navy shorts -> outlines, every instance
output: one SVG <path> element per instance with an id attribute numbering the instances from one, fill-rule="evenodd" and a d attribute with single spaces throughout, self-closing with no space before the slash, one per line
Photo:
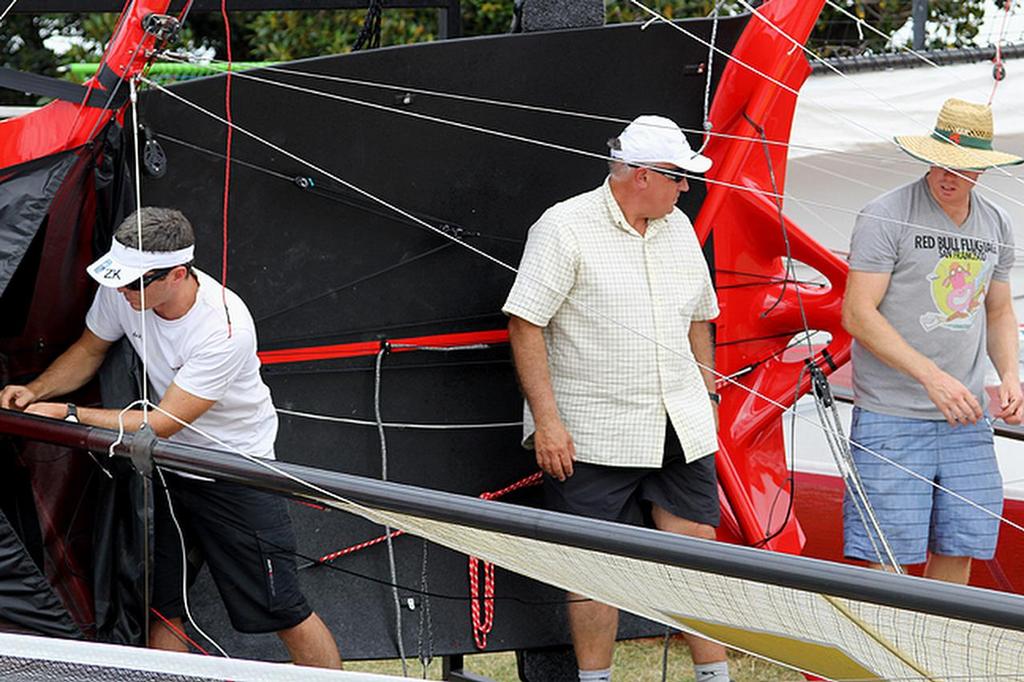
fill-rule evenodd
<path id="1" fill-rule="evenodd" d="M 548 475 L 544 475 L 544 496 L 547 509 L 593 518 L 635 525 L 651 525 L 646 523 L 651 504 L 656 505 L 682 519 L 717 527 L 721 518 L 714 455 L 708 455 L 690 463 L 686 462 L 677 436 L 669 423 L 666 435 L 662 468 L 615 467 L 576 462 L 573 466 L 574 474 L 562 482 Z"/>
<path id="2" fill-rule="evenodd" d="M 880 414 L 860 408 L 854 408 L 850 440 L 892 461 L 888 462 L 856 446 L 852 447 L 853 458 L 877 520 L 898 562 L 907 565 L 923 563 L 929 551 L 939 555 L 990 559 L 994 555 L 999 529 L 998 515 L 1002 513 L 1003 485 L 994 450 L 993 430 L 988 415 L 975 424 L 952 426 L 944 420 L 927 420 Z M 848 490 L 844 500 L 844 554 L 848 557 L 882 564 L 871 545 L 871 538 L 881 548 L 873 529 L 870 538 Z M 969 500 L 981 509 L 933 486 L 931 481 Z M 893 462 L 920 475 L 925 481 L 897 468 Z"/>
<path id="3" fill-rule="evenodd" d="M 165 473 L 175 515 L 183 533 L 188 557 L 188 585 L 192 584 L 205 560 L 233 625 L 239 632 L 252 633 L 278 632 L 301 623 L 313 612 L 299 588 L 295 558 L 296 541 L 283 498 L 233 483 L 195 480 Z M 152 607 L 168 618 L 185 616 L 182 591 L 182 550 L 178 532 L 169 513 L 166 495 L 158 477 L 154 477 L 154 565 Z"/>

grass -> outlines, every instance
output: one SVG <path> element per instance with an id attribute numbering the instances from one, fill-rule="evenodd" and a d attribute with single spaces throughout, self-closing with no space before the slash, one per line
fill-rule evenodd
<path id="1" fill-rule="evenodd" d="M 662 669 L 663 639 L 656 638 L 621 642 L 616 647 L 614 662 L 615 679 L 633 682 L 660 682 Z M 751 656 L 729 653 L 730 672 L 733 682 L 798 682 L 805 679 L 802 675 Z M 498 682 L 518 682 L 515 654 L 510 652 L 469 655 L 465 657 L 466 670 L 492 679 Z M 671 639 L 667 679 L 676 682 L 689 682 L 693 681 L 692 664 L 688 650 L 681 638 Z M 397 660 L 378 661 L 353 661 L 345 665 L 345 670 L 394 675 L 402 675 L 401 663 Z M 441 661 L 436 659 L 428 669 L 428 679 L 441 680 Z M 408 663 L 409 677 L 422 678 L 422 669 L 418 661 L 410 659 Z"/>

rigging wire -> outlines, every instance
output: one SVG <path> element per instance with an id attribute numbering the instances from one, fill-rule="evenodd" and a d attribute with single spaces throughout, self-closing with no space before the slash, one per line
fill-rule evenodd
<path id="1" fill-rule="evenodd" d="M 187 592 L 188 588 L 188 563 L 187 550 L 183 531 L 175 513 L 169 489 L 166 483 L 162 468 L 156 466 L 154 469 L 158 476 L 167 502 L 169 514 L 177 531 L 182 555 L 181 573 L 182 577 L 182 596 L 185 615 L 194 628 L 209 642 L 226 658 L 231 658 L 221 646 L 202 629 L 192 615 L 190 610 Z"/>
<path id="2" fill-rule="evenodd" d="M 260 78 L 240 71 L 235 76 L 275 86 L 397 114 L 507 139 L 608 162 L 617 160 L 604 154 L 582 150 L 556 143 L 420 113 L 402 110 L 370 102 L 309 89 L 294 85 Z M 365 197 L 371 197 L 366 192 L 318 166 L 243 128 L 236 126 L 236 130 L 301 163 Z M 767 198 L 780 199 L 782 195 L 750 186 L 718 180 L 686 172 L 677 172 L 671 174 L 698 182 L 719 186 Z M 153 81 L 143 77 L 144 82 L 188 106 L 225 125 L 225 119 Z M 787 200 L 799 204 L 817 206 L 845 214 L 860 215 L 861 211 L 812 200 L 800 198 L 790 195 Z M 919 229 L 923 231 L 944 235 L 949 233 L 939 228 L 908 222 L 882 215 L 872 215 L 873 219 Z M 393 204 L 377 201 L 409 220 L 423 224 L 408 211 L 396 209 Z M 1024 252 L 1024 246 L 1018 246 L 993 239 L 982 239 L 987 243 Z M 1024 201 L 1008 197 L 1012 203 L 1024 206 Z M 639 167 L 650 167 L 643 164 L 633 164 Z M 434 231 L 438 230 L 432 226 L 427 227 Z M 666 169 L 656 169 L 664 173 Z"/>
<path id="3" fill-rule="evenodd" d="M 638 0 L 628 0 L 630 2 L 664 23 L 694 40 L 719 52 L 729 61 L 745 68 L 765 80 L 781 88 L 795 97 L 799 95 L 798 91 L 730 54 L 712 46 L 706 41 L 678 24 L 673 22 L 660 13 L 649 8 Z M 922 125 L 910 115 L 880 97 L 869 89 L 865 88 L 776 26 L 745 0 L 736 0 L 780 35 L 794 44 L 794 49 L 799 48 L 817 60 L 827 64 L 830 69 L 869 94 L 874 98 L 894 109 L 917 125 Z M 821 106 L 837 118 L 877 137 L 891 145 L 898 147 L 895 141 L 887 135 L 858 122 L 827 105 L 821 104 Z M 989 187 L 989 191 L 1013 203 L 1024 206 L 1024 203 L 1009 195 Z M 988 166 L 993 169 L 1024 184 L 1024 179 L 1018 178 L 999 166 Z M 964 180 L 969 180 L 960 170 L 943 167 L 949 172 Z M 942 136 L 946 142 L 960 148 L 959 144 L 946 136 Z"/>
<path id="4" fill-rule="evenodd" d="M 144 251 L 143 238 L 142 234 L 140 149 L 139 126 L 137 103 L 137 91 L 136 80 L 132 79 L 129 83 L 129 88 L 132 117 L 134 156 L 134 181 L 136 228 L 137 246 L 140 253 Z M 142 349 L 141 357 L 143 370 L 142 401 L 143 425 L 148 424 L 149 418 L 147 406 L 149 402 L 148 390 L 147 355 L 146 304 L 146 287 L 141 285 L 139 290 L 140 302 L 139 318 L 140 324 L 140 342 Z"/>
<path id="5" fill-rule="evenodd" d="M 401 604 L 397 586 L 397 571 L 393 541 L 392 528 L 385 524 L 385 529 L 388 563 L 392 584 L 392 591 L 395 613 L 396 640 L 404 677 L 408 676 L 407 660 L 404 644 L 404 634 Z M 377 431 L 379 439 L 381 459 L 381 480 L 388 481 L 388 459 L 387 442 L 381 410 L 382 363 L 384 355 L 389 351 L 386 343 L 382 343 L 376 357 L 374 387 L 374 406 Z"/>
<path id="6" fill-rule="evenodd" d="M 12 0 L 8 5 L 3 11 L 0 15 L 0 22 L 3 22 L 4 20 L 14 7 L 17 4 L 18 0 Z"/>
<path id="7" fill-rule="evenodd" d="M 244 128 L 235 124 L 236 130 L 258 142 L 320 173 L 346 187 L 420 224 L 501 268 L 518 274 L 518 269 L 483 250 L 465 242 L 429 224 L 391 202 L 370 192 Z M 695 365 L 716 377 L 764 401 L 785 413 L 793 409 L 742 383 L 698 362 L 693 358 L 676 352 L 640 330 L 635 329 L 571 296 L 567 296 L 566 300 L 595 316 Z M 992 517 L 997 519 L 1024 533 L 1024 527 L 984 507 L 953 491 L 949 490 L 886 456 L 857 443 L 852 443 L 872 456 L 891 465 L 926 484 L 942 491 Z M 225 119 L 144 77 L 139 76 L 144 82 L 199 112 L 224 124 Z M 821 425 L 804 417 L 800 418 L 820 429 Z M 551 285 L 537 279 L 536 283 L 546 288 Z M 588 155 L 601 156 L 587 152 Z"/>
<path id="8" fill-rule="evenodd" d="M 498 107 L 626 125 L 633 121 L 625 118 L 579 111 L 441 91 L 355 78 L 310 72 L 270 65 L 260 67 L 259 71 L 365 87 L 389 90 L 409 94 L 428 96 Z M 869 160 L 890 162 L 919 168 L 920 162 L 904 155 L 882 155 L 814 145 L 794 143 L 787 141 L 770 139 L 769 144 L 793 149 L 824 153 L 837 153 Z M 697 135 L 708 135 L 713 138 L 754 143 L 761 143 L 757 137 L 678 126 L 681 132 Z M 191 55 L 164 53 L 162 58 L 174 63 L 198 64 L 223 72 L 225 63 L 214 59 L 198 59 Z M 664 128 L 668 126 L 653 123 L 640 123 L 645 126 Z M 280 81 L 266 81 L 276 84 Z M 243 72 L 235 72 L 238 77 Z"/>
<path id="9" fill-rule="evenodd" d="M 1004 42 L 1007 22 L 1013 4 L 1013 0 L 1004 0 L 1003 14 L 999 36 L 995 43 L 995 55 L 993 61 L 993 85 L 988 100 L 989 107 L 992 103 L 999 85 L 1005 77 L 1005 68 L 1002 57 L 1002 46 Z"/>
<path id="10" fill-rule="evenodd" d="M 228 253 L 229 233 L 229 205 L 231 174 L 231 164 L 233 133 L 232 87 L 233 65 L 230 23 L 226 7 L 227 0 L 221 0 L 220 9 L 224 27 L 227 61 L 227 68 L 224 93 L 225 117 L 228 123 L 226 130 L 224 180 L 222 218 L 222 249 L 221 298 L 227 326 L 228 337 L 232 337 L 232 325 L 227 300 Z"/>
<path id="11" fill-rule="evenodd" d="M 770 20 L 758 9 L 745 0 L 737 0 L 741 5 L 778 34 L 793 44 L 794 48 L 800 49 L 815 61 L 825 65 L 830 70 L 848 83 L 852 84 L 865 93 L 918 126 L 930 131 L 932 135 L 939 137 L 945 142 L 963 150 L 968 148 L 964 147 L 956 140 L 926 124 L 922 123 L 898 106 L 880 96 L 870 89 L 865 87 L 820 56 L 784 31 Z M 1024 180 L 1010 173 L 1004 167 L 993 164 L 985 168 L 1012 178 L 1024 185 Z M 881 133 L 856 124 L 860 127 L 872 133 L 893 145 L 898 146 L 894 139 Z M 959 169 L 949 168 L 936 164 L 960 178 L 965 180 L 969 180 Z M 846 122 L 853 121 L 828 107 L 824 107 Z M 1003 193 L 993 190 L 995 194 L 1004 198 L 1010 198 Z M 630 0 L 635 3 L 639 0 Z"/>

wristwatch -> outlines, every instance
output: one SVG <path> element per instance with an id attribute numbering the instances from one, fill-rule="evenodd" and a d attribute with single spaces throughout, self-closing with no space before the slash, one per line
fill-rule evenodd
<path id="1" fill-rule="evenodd" d="M 708 395 L 711 401 L 717 405 L 721 403 L 721 398 L 720 394 L 713 392 L 708 392 Z"/>
<path id="2" fill-rule="evenodd" d="M 72 423 L 80 423 L 80 421 L 76 405 L 67 402 L 66 407 L 66 415 L 64 421 Z"/>

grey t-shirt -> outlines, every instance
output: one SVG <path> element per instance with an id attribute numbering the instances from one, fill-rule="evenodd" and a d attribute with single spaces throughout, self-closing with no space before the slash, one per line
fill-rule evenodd
<path id="1" fill-rule="evenodd" d="M 969 216 L 962 226 L 956 226 L 938 205 L 924 178 L 889 192 L 872 202 L 859 214 L 852 234 L 849 262 L 852 270 L 891 274 L 891 281 L 878 309 L 908 343 L 962 383 L 985 405 L 984 386 L 987 320 L 984 300 L 991 280 L 1007 281 L 1014 261 L 1013 236 L 1008 214 L 973 190 Z M 919 382 L 886 365 L 856 341 L 852 352 L 855 401 L 858 406 L 880 413 L 927 419 L 944 419 Z"/>

